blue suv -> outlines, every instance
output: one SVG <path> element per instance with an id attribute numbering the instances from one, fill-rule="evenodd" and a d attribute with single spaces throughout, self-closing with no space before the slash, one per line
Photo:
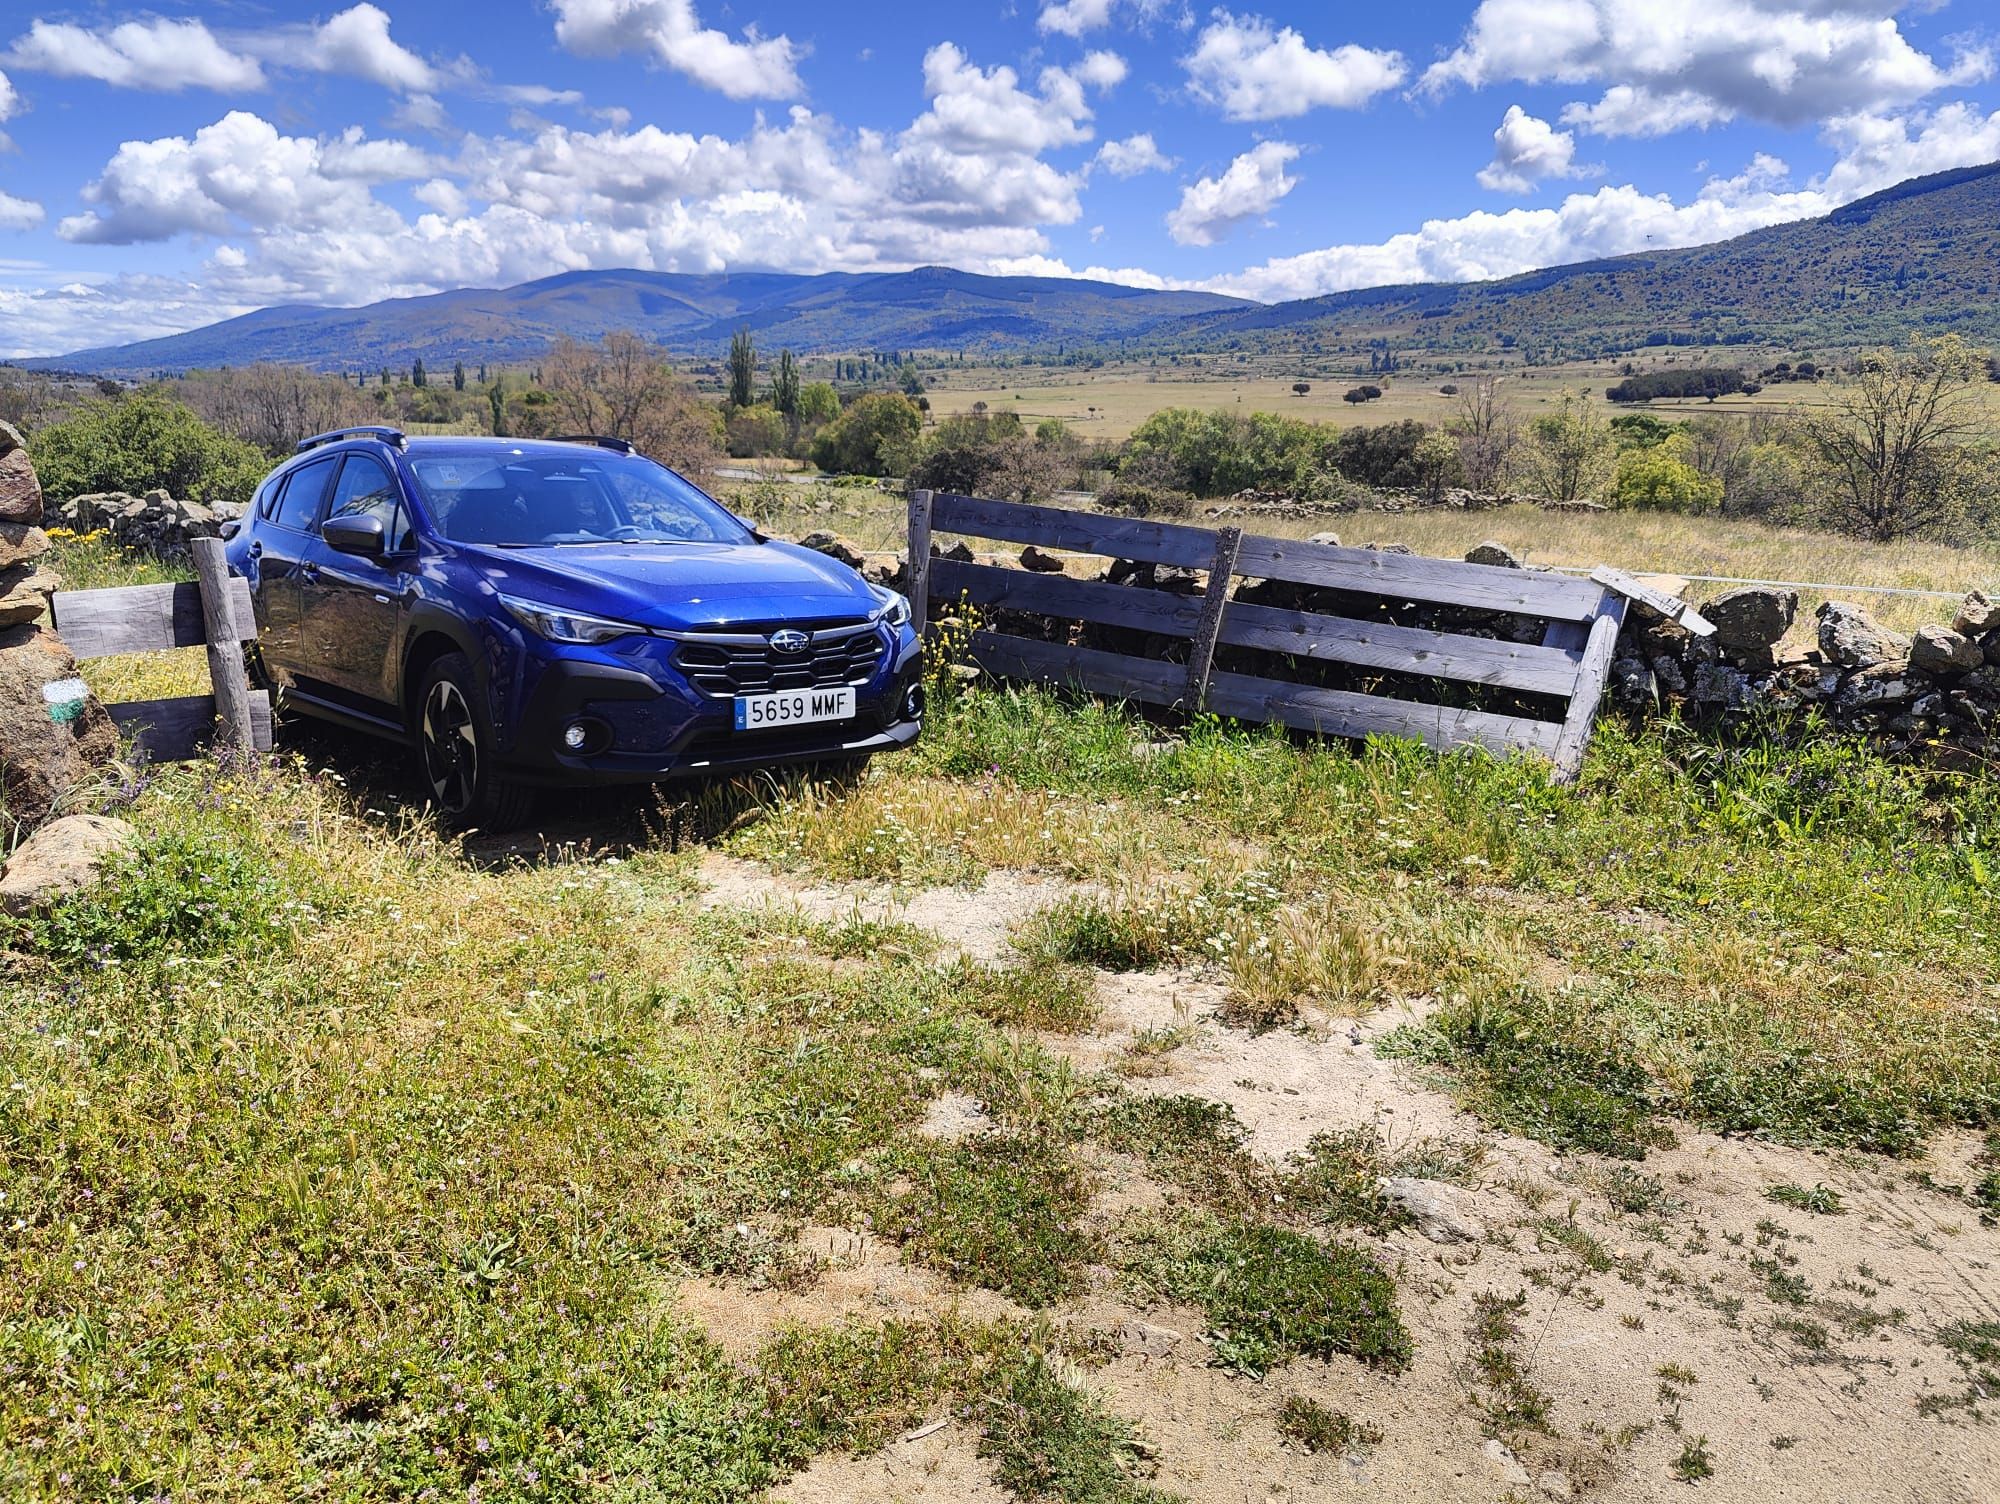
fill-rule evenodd
<path id="1" fill-rule="evenodd" d="M 653 781 L 800 762 L 857 762 L 917 739 L 923 711 L 919 647 L 907 600 L 827 556 L 767 538 L 683 477 L 616 440 L 407 437 L 391 428 L 356 428 L 313 437 L 265 480 L 226 549 L 232 568 L 249 582 L 257 613 L 256 670 L 286 707 L 414 746 L 430 796 L 449 822 L 501 828 L 527 817 L 534 787 Z"/>

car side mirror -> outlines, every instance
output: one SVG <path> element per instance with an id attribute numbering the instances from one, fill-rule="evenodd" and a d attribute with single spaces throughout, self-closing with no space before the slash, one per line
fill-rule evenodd
<path id="1" fill-rule="evenodd" d="M 328 546 L 340 552 L 376 560 L 382 559 L 387 551 L 387 538 L 382 519 L 373 515 L 331 516 L 322 523 L 321 534 Z"/>

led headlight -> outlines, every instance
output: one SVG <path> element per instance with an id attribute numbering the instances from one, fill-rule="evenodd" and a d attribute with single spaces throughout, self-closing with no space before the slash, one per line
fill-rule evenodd
<path id="1" fill-rule="evenodd" d="M 570 611 L 502 594 L 499 599 L 511 615 L 523 625 L 549 641 L 573 644 L 594 644 L 637 633 L 643 634 L 648 629 L 632 624 Z"/>
<path id="2" fill-rule="evenodd" d="M 902 594 L 878 585 L 871 585 L 870 589 L 881 603 L 875 618 L 885 622 L 890 626 L 899 628 L 909 623 L 912 615 L 910 602 Z"/>

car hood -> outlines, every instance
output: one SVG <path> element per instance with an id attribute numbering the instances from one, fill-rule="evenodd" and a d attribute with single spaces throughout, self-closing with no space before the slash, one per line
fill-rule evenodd
<path id="1" fill-rule="evenodd" d="M 567 609 L 670 631 L 736 624 L 864 619 L 880 608 L 880 600 L 854 570 L 826 556 L 785 542 L 736 544 L 590 544 L 508 549 L 464 546 L 462 552 L 500 592 Z"/>

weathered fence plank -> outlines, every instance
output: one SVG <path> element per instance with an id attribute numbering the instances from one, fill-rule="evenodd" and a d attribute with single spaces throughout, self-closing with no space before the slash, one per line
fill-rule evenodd
<path id="1" fill-rule="evenodd" d="M 1209 708 L 1219 714 L 1249 720 L 1276 721 L 1299 730 L 1348 738 L 1382 735 L 1413 737 L 1443 751 L 1472 744 L 1500 753 L 1528 749 L 1550 755 L 1554 749 L 1559 728 L 1555 722 L 1417 702 L 1344 690 L 1321 689 L 1242 675 L 1216 673 L 1210 687 Z"/>
<path id="2" fill-rule="evenodd" d="M 1572 781 L 1580 771 L 1599 700 L 1602 696 L 1626 609 L 1626 601 L 1621 595 L 1607 594 L 1602 613 L 1593 622 L 1560 736 L 1551 754 L 1559 781 Z"/>
<path id="3" fill-rule="evenodd" d="M 208 641 L 200 588 L 196 582 L 57 592 L 54 598 L 55 626 L 78 660 L 196 646 Z M 228 588 L 235 641 L 253 641 L 258 634 L 247 580 L 231 579 Z"/>
<path id="4" fill-rule="evenodd" d="M 1605 592 L 1599 584 L 1558 575 L 1392 553 L 1254 536 L 1245 538 L 1238 559 L 1238 572 L 1318 587 L 1368 593 L 1398 601 L 1427 602 L 1569 620 L 1586 620 L 1595 615 Z"/>
<path id="5" fill-rule="evenodd" d="M 131 737 L 149 761 L 162 762 L 187 760 L 214 743 L 217 717 L 215 697 L 203 695 L 109 704 L 105 708 L 120 731 Z M 272 744 L 271 706 L 268 694 L 262 690 L 249 693 L 247 707 L 252 746 L 258 751 L 268 751 Z"/>
<path id="6" fill-rule="evenodd" d="M 931 523 L 934 532 L 954 532 L 984 538 L 1197 569 L 1206 568 L 1214 556 L 1214 532 L 1209 529 L 1015 503 L 997 502 L 950 493 L 934 496 Z"/>
<path id="7" fill-rule="evenodd" d="M 908 508 L 908 562 L 905 582 L 907 598 L 911 601 L 913 626 L 920 640 L 925 632 L 928 618 L 929 574 L 932 564 L 930 552 L 933 493 L 926 489 L 913 489 Z"/>
<path id="8" fill-rule="evenodd" d="M 1188 664 L 1185 703 L 1193 711 L 1204 709 L 1218 633 L 1221 628 L 1242 535 L 1240 528 L 1226 527 L 1218 531 L 1201 610 L 1193 636 Z"/>

